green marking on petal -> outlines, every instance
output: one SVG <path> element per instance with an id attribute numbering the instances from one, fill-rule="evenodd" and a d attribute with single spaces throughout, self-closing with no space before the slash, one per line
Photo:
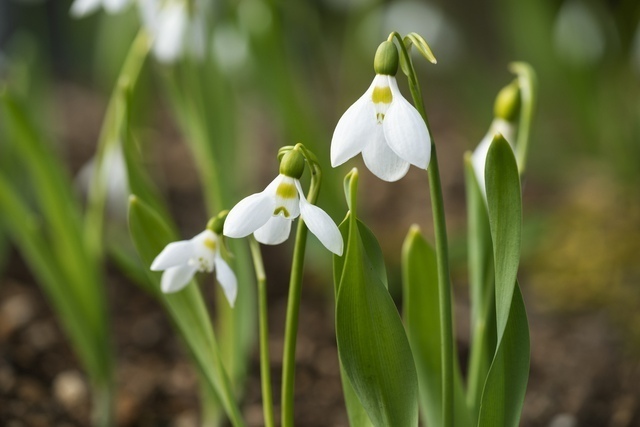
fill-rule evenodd
<path id="1" fill-rule="evenodd" d="M 285 199 L 295 199 L 297 196 L 297 189 L 293 183 L 285 182 L 281 182 L 278 186 L 276 192 L 276 196 Z"/>
<path id="2" fill-rule="evenodd" d="M 204 241 L 204 245 L 211 250 L 214 251 L 216 250 L 216 243 L 214 240 L 210 239 L 205 239 Z"/>
<path id="3" fill-rule="evenodd" d="M 390 104 L 393 98 L 391 90 L 388 86 L 384 87 L 380 87 L 376 86 L 373 91 L 372 98 L 373 103 L 379 103 Z"/>
<path id="4" fill-rule="evenodd" d="M 289 218 L 290 214 L 286 208 L 282 206 L 278 207 L 274 210 L 274 216 L 278 216 L 281 212 L 285 218 Z"/>

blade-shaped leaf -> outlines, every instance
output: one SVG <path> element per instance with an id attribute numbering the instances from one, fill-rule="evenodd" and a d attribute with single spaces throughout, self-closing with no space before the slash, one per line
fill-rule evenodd
<path id="1" fill-rule="evenodd" d="M 428 426 L 442 426 L 442 378 L 440 317 L 436 255 L 433 249 L 421 234 L 418 226 L 412 226 L 403 245 L 402 258 L 403 286 L 403 315 L 417 370 L 420 389 L 420 401 L 423 415 Z M 457 359 L 454 364 L 454 405 L 455 410 L 454 425 L 460 427 L 471 426 Z"/>
<path id="2" fill-rule="evenodd" d="M 477 420 L 484 385 L 496 348 L 495 302 L 494 291 L 493 260 L 493 250 L 487 208 L 484 196 L 477 181 L 470 157 L 471 153 L 466 153 L 464 162 L 466 183 L 468 220 L 468 247 L 469 291 L 471 303 L 471 353 L 469 359 L 467 379 L 467 400 L 472 418 Z"/>
<path id="3" fill-rule="evenodd" d="M 521 174 L 525 172 L 528 148 L 531 132 L 531 128 L 536 108 L 537 100 L 537 79 L 535 71 L 528 63 L 522 62 L 514 62 L 509 65 L 510 72 L 517 74 L 521 97 L 520 119 L 519 117 L 516 150 L 519 169 Z"/>
<path id="4" fill-rule="evenodd" d="M 527 385 L 530 361 L 530 344 L 528 324 L 524 302 L 518 285 L 516 282 L 509 317 L 504 334 L 489 372 L 483 393 L 478 427 L 518 427 Z"/>
<path id="5" fill-rule="evenodd" d="M 228 377 L 221 360 L 210 319 L 199 289 L 195 284 L 191 283 L 185 287 L 182 291 L 171 294 L 159 294 L 171 317 L 211 386 L 216 392 L 226 412 L 234 426 L 244 425 Z M 169 243 L 177 239 L 164 221 L 147 205 L 135 196 L 131 196 L 129 210 L 129 225 L 132 238 L 144 265 L 149 267 L 156 255 Z M 158 289 L 160 288 L 160 273 L 148 271 L 151 279 Z"/>
<path id="6" fill-rule="evenodd" d="M 355 189 L 356 176 L 351 185 L 351 212 L 348 222 L 348 236 L 346 253 L 336 303 L 336 333 L 340 360 L 355 392 L 372 422 L 376 426 L 416 426 L 418 421 L 418 386 L 415 368 L 410 348 L 401 320 L 394 303 L 379 276 L 380 267 L 373 267 L 373 261 L 367 254 L 375 248 L 365 248 L 355 215 Z"/>
<path id="7" fill-rule="evenodd" d="M 515 156 L 509 144 L 501 135 L 496 135 L 489 149 L 485 171 L 485 178 L 487 189 L 488 212 L 494 251 L 496 316 L 498 340 L 499 342 L 506 326 L 515 285 L 520 256 L 522 216 L 520 180 Z"/>

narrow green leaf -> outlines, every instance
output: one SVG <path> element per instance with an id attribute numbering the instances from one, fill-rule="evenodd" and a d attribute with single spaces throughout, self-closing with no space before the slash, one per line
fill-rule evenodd
<path id="1" fill-rule="evenodd" d="M 102 356 L 105 351 L 104 334 L 98 329 L 94 329 L 94 322 L 87 322 L 92 306 L 84 304 L 82 299 L 70 288 L 69 283 L 51 252 L 50 246 L 45 239 L 41 223 L 9 185 L 0 175 L 0 210 L 8 230 L 26 262 L 51 302 L 85 368 L 95 381 L 108 381 L 109 371 L 108 357 Z"/>
<path id="2" fill-rule="evenodd" d="M 469 282 L 471 306 L 471 349 L 467 373 L 467 402 L 473 419 L 477 421 L 482 393 L 487 374 L 496 349 L 495 300 L 494 296 L 493 249 L 486 202 L 478 183 L 470 158 L 470 153 L 466 153 L 464 162 L 467 199 L 468 223 L 468 254 Z"/>
<path id="3" fill-rule="evenodd" d="M 518 427 L 528 380 L 530 361 L 530 343 L 528 323 L 523 298 L 519 287 L 516 282 L 509 317 L 504 334 L 489 372 L 483 394 L 478 427 Z"/>
<path id="4" fill-rule="evenodd" d="M 440 312 L 439 304 L 437 266 L 435 251 L 424 238 L 417 226 L 412 226 L 404 243 L 402 253 L 403 293 L 403 315 L 417 370 L 420 389 L 420 401 L 423 415 L 428 426 L 442 426 L 442 378 Z M 465 402 L 465 395 L 457 359 L 454 363 L 454 426 L 467 427 L 472 425 Z"/>
<path id="5" fill-rule="evenodd" d="M 489 218 L 494 251 L 495 275 L 495 291 L 497 334 L 499 342 L 505 329 L 513 296 L 520 256 L 522 218 L 521 191 L 518 168 L 514 154 L 509 144 L 502 136 L 498 135 L 494 138 L 488 153 L 485 173 Z"/>
<path id="6" fill-rule="evenodd" d="M 234 426 L 240 426 L 244 425 L 231 385 L 221 359 L 209 316 L 198 286 L 193 282 L 179 292 L 171 294 L 159 294 L 172 319 L 209 383 L 216 392 L 226 412 Z M 170 228 L 155 211 L 135 196 L 131 196 L 129 210 L 129 225 L 132 238 L 144 265 L 149 267 L 156 255 L 170 242 L 177 240 Z M 160 273 L 147 270 L 156 287 L 160 290 Z"/>
<path id="7" fill-rule="evenodd" d="M 437 61 L 431 49 L 426 41 L 422 36 L 414 32 L 410 32 L 405 38 L 405 45 L 409 48 L 412 43 L 421 54 L 426 59 L 433 64 L 437 64 Z"/>
<path id="8" fill-rule="evenodd" d="M 521 101 L 520 116 L 518 126 L 516 149 L 519 169 L 521 174 L 525 172 L 528 147 L 531 134 L 531 129 L 537 103 L 537 79 L 535 71 L 528 63 L 522 62 L 514 62 L 509 65 L 509 69 L 518 76 L 518 82 L 520 90 Z"/>
<path id="9" fill-rule="evenodd" d="M 355 191 L 356 175 L 350 185 L 351 211 L 348 222 L 347 245 L 336 305 L 336 332 L 339 356 L 350 383 L 372 422 L 376 426 L 416 426 L 418 421 L 418 386 L 415 367 L 411 351 L 401 320 L 394 303 L 379 277 L 380 267 L 374 267 L 368 255 L 374 248 L 365 248 L 355 213 Z"/>

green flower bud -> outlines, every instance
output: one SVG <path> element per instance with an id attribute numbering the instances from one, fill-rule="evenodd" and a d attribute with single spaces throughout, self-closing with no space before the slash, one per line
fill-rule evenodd
<path id="1" fill-rule="evenodd" d="M 516 79 L 512 83 L 500 90 L 496 98 L 494 106 L 494 116 L 511 122 L 516 120 L 520 111 L 521 99 L 519 85 Z"/>
<path id="2" fill-rule="evenodd" d="M 394 43 L 390 41 L 386 41 L 381 43 L 376 52 L 374 62 L 374 70 L 376 74 L 395 76 L 397 72 L 399 60 L 399 56 L 398 51 Z"/>
<path id="3" fill-rule="evenodd" d="M 207 228 L 213 232 L 218 235 L 222 235 L 225 221 L 229 212 L 228 209 L 220 212 L 217 216 L 211 218 L 207 224 Z"/>
<path id="4" fill-rule="evenodd" d="M 305 160 L 303 155 L 298 149 L 293 149 L 285 154 L 282 158 L 279 170 L 281 174 L 292 178 L 299 179 L 302 175 L 304 171 L 305 165 Z"/>

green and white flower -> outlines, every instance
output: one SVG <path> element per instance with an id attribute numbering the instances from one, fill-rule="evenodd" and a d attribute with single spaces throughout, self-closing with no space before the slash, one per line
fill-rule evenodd
<path id="1" fill-rule="evenodd" d="M 233 307 L 237 294 L 237 280 L 233 271 L 222 257 L 220 251 L 221 240 L 219 235 L 208 228 L 191 239 L 169 243 L 154 260 L 151 266 L 151 271 L 164 271 L 161 281 L 161 288 L 164 293 L 172 293 L 183 289 L 192 279 L 196 272 L 215 272 L 217 280 L 222 287 L 229 304 Z"/>
<path id="2" fill-rule="evenodd" d="M 257 241 L 264 244 L 274 245 L 282 243 L 288 238 L 293 220 L 300 216 L 310 230 L 328 250 L 338 255 L 342 255 L 343 249 L 343 242 L 342 237 L 336 225 L 326 212 L 307 201 L 299 180 L 281 173 L 262 192 L 251 195 L 240 201 L 229 213 L 224 226 L 223 235 L 234 238 L 241 238 L 253 233 Z"/>
<path id="3" fill-rule="evenodd" d="M 397 51 L 392 42 L 384 42 L 378 50 L 374 67 L 377 74 L 368 90 L 344 114 L 339 121 L 333 135 L 331 145 L 331 165 L 337 167 L 358 154 L 362 153 L 365 164 L 370 171 L 381 179 L 389 182 L 396 181 L 405 176 L 411 164 L 423 169 L 427 168 L 430 160 L 431 148 L 431 139 L 425 123 L 418 111 L 404 98 L 398 88 L 395 76 L 397 69 Z M 378 61 L 381 56 L 386 62 Z"/>

